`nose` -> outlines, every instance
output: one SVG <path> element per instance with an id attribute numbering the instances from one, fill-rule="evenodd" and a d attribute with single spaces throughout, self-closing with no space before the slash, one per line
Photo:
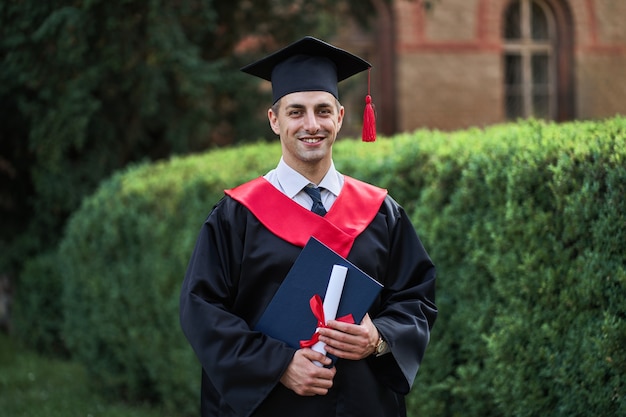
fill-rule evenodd
<path id="1" fill-rule="evenodd" d="M 305 129 L 307 133 L 312 134 L 319 132 L 320 126 L 316 116 L 315 112 L 311 110 L 312 111 L 307 111 L 305 116 L 304 119 L 304 129 Z"/>

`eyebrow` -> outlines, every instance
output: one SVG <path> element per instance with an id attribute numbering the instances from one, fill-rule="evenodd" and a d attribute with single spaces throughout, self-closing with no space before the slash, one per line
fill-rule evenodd
<path id="1" fill-rule="evenodd" d="M 333 107 L 333 103 L 323 102 L 315 105 L 314 106 L 315 109 Z M 293 103 L 286 106 L 285 109 L 295 108 L 296 109 L 302 109 L 306 108 L 306 106 L 302 104 L 297 103 Z"/>

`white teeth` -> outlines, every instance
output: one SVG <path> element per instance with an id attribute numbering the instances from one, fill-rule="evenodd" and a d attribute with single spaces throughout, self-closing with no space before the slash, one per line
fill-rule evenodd
<path id="1" fill-rule="evenodd" d="M 319 141 L 321 140 L 319 139 L 318 139 L 310 138 L 312 139 L 304 138 L 303 137 L 302 141 L 308 143 L 315 143 Z"/>

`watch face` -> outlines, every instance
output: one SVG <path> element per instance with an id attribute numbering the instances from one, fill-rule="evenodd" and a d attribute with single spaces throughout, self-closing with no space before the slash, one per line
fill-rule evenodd
<path id="1" fill-rule="evenodd" d="M 385 351 L 386 347 L 386 342 L 383 340 L 381 340 L 377 347 L 377 353 L 381 353 Z"/>

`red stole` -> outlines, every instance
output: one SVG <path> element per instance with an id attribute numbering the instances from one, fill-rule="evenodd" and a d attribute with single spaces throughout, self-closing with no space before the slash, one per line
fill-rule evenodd
<path id="1" fill-rule="evenodd" d="M 344 184 L 342 190 L 328 213 L 322 217 L 303 207 L 281 192 L 264 178 L 260 177 L 224 192 L 229 196 L 249 209 L 261 223 L 277 236 L 288 242 L 301 247 L 305 246 L 311 235 L 345 258 L 350 251 L 355 239 L 373 220 L 388 191 L 344 175 Z"/>

